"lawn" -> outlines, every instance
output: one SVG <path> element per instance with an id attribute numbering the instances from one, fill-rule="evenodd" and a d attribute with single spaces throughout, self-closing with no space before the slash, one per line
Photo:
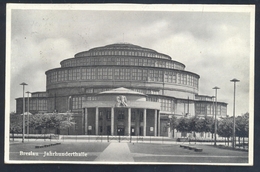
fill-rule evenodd
<path id="1" fill-rule="evenodd" d="M 192 145 L 198 148 L 202 148 L 204 150 L 201 152 L 196 152 L 192 150 L 182 148 L 178 145 L 160 144 L 145 144 L 141 143 L 137 144 L 133 144 L 129 143 L 128 145 L 130 150 L 134 154 L 133 159 L 134 157 L 135 162 L 180 162 L 203 163 L 248 163 L 248 152 L 239 151 L 222 149 L 218 148 L 208 145 Z"/>

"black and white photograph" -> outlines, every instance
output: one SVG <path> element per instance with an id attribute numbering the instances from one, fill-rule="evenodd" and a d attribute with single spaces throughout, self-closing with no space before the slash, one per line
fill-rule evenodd
<path id="1" fill-rule="evenodd" d="M 128 4 L 6 4 L 6 60 L 5 145 L 5 163 L 10 164 L 162 164 L 252 166 L 254 147 L 254 71 L 255 5 L 224 5 Z"/>

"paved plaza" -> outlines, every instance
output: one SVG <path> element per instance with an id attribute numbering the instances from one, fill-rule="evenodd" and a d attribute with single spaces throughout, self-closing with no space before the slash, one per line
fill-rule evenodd
<path id="1" fill-rule="evenodd" d="M 54 141 L 32 141 L 23 143 L 15 141 L 16 142 L 10 142 L 10 160 L 29 161 L 33 160 L 34 161 L 70 161 L 100 163 L 109 163 L 113 162 L 117 163 L 150 163 L 148 162 L 156 163 L 248 163 L 248 152 L 245 151 L 231 150 L 215 147 L 211 145 L 196 144 L 192 144 L 189 146 L 194 146 L 198 148 L 202 148 L 203 152 L 198 152 L 180 147 L 180 143 L 171 144 L 153 143 L 140 143 L 118 142 L 114 141 L 110 142 L 99 142 L 73 141 L 61 142 L 61 144 L 48 147 L 36 148 L 34 147 L 38 145 L 44 145 L 54 143 Z"/>

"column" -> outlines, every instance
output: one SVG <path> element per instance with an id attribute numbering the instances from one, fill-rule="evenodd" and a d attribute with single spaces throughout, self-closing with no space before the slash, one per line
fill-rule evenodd
<path id="1" fill-rule="evenodd" d="M 143 123 L 143 136 L 146 136 L 146 115 L 147 117 L 146 113 L 147 111 L 145 108 L 144 111 L 143 116 L 144 114 Z"/>
<path id="2" fill-rule="evenodd" d="M 98 124 L 99 119 L 98 112 L 99 114 L 98 108 L 97 106 L 96 109 L 96 113 L 95 126 L 95 131 L 97 136 L 98 134 L 99 127 Z"/>
<path id="3" fill-rule="evenodd" d="M 161 130 L 160 125 L 160 118 L 161 114 L 159 112 L 158 117 L 158 136 L 160 136 L 160 128 Z"/>
<path id="4" fill-rule="evenodd" d="M 84 112 L 83 116 L 84 114 L 84 133 L 83 134 L 87 135 L 88 133 L 88 121 L 87 123 L 88 119 L 88 115 L 87 108 L 85 108 Z"/>
<path id="5" fill-rule="evenodd" d="M 114 107 L 111 107 L 111 135 L 114 135 Z"/>
<path id="6" fill-rule="evenodd" d="M 130 137 L 131 133 L 131 108 L 128 108 L 128 134 Z"/>
<path id="7" fill-rule="evenodd" d="M 155 108 L 154 121 L 154 136 L 157 136 L 157 110 Z"/>

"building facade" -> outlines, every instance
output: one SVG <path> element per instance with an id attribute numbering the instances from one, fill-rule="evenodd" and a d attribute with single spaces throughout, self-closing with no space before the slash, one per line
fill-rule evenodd
<path id="1" fill-rule="evenodd" d="M 157 52 L 154 50 L 137 46 L 132 44 L 120 43 L 95 48 L 75 54 L 73 58 L 66 59 L 60 62 L 61 67 L 46 71 L 47 84 L 46 85 L 46 92 L 39 92 L 33 93 L 29 100 L 29 111 L 32 113 L 57 112 L 63 113 L 68 111 L 74 113 L 75 125 L 71 131 L 71 134 L 88 134 L 97 135 L 101 134 L 108 135 L 142 135 L 165 136 L 169 135 L 168 124 L 169 118 L 173 115 L 178 117 L 185 116 L 196 116 L 200 117 L 211 116 L 214 114 L 214 100 L 212 96 L 203 95 L 199 95 L 199 75 L 195 73 L 185 70 L 185 65 L 179 62 L 172 60 L 170 56 Z M 227 115 L 227 104 L 224 102 L 217 102 L 217 113 L 218 117 Z M 117 107 L 117 98 L 125 97 L 131 103 Z M 22 98 L 16 98 L 16 112 L 22 114 Z M 26 99 L 26 110 L 27 108 L 27 97 Z"/>

